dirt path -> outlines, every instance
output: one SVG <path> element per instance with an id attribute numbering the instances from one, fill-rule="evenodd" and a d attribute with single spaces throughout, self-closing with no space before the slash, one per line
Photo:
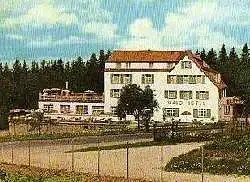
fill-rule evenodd
<path id="1" fill-rule="evenodd" d="M 188 174 L 164 172 L 162 168 L 171 158 L 187 152 L 199 147 L 203 144 L 200 143 L 182 143 L 184 144 L 161 146 L 157 146 L 137 148 L 129 148 L 129 177 L 133 178 L 137 178 L 155 181 L 188 181 L 201 182 L 201 175 L 195 174 Z M 72 150 L 72 145 L 48 145 L 44 144 L 40 146 L 31 146 L 30 153 L 30 162 L 32 166 L 45 168 L 66 169 L 70 171 L 73 166 L 75 171 L 79 171 L 85 173 L 97 173 L 98 169 L 98 152 L 96 151 L 82 153 L 80 152 L 72 154 L 73 153 L 65 153 L 65 151 Z M 126 149 L 118 149 L 120 150 L 102 151 L 100 153 L 100 175 L 122 176 L 126 176 Z M 14 164 L 28 164 L 29 159 L 28 154 L 29 152 L 28 147 L 16 144 L 11 147 L 9 143 L 8 146 L 2 148 L 2 153 L 0 153 L 3 161 L 11 163 L 13 158 Z M 205 181 L 218 181 L 223 182 L 230 181 L 250 181 L 250 177 L 221 176 L 213 175 L 205 175 Z M 86 147 L 91 144 L 86 145 L 74 145 L 74 149 Z M 72 167 L 72 157 L 74 160 Z M 112 144 L 117 143 L 118 142 L 113 142 Z M 12 148 L 14 149 L 12 154 Z"/>

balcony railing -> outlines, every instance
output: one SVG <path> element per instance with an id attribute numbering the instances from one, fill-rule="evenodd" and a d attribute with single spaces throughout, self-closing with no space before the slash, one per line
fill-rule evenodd
<path id="1" fill-rule="evenodd" d="M 94 94 L 88 95 L 84 94 L 80 95 L 81 94 L 64 96 L 60 95 L 44 95 L 40 94 L 39 96 L 39 100 L 42 101 L 50 101 L 67 102 L 89 102 L 87 103 L 95 102 L 93 103 L 100 102 L 104 102 L 104 96 L 101 94 Z"/>

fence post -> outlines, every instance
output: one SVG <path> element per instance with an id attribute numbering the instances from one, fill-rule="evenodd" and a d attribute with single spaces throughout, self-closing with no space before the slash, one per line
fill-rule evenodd
<path id="1" fill-rule="evenodd" d="M 6 161 L 4 161 L 3 150 L 3 142 L 1 145 L 1 157 L 2 155 L 1 161 L 4 162 Z"/>
<path id="2" fill-rule="evenodd" d="M 14 163 L 14 151 L 13 146 L 13 142 L 12 140 L 11 149 L 11 159 L 13 165 Z"/>
<path id="3" fill-rule="evenodd" d="M 28 164 L 30 168 L 31 164 L 31 151 L 30 146 L 31 148 L 30 141 L 29 139 L 28 148 Z"/>
<path id="4" fill-rule="evenodd" d="M 50 170 L 51 166 L 51 158 L 50 154 L 51 156 L 50 146 L 48 146 L 49 148 L 48 147 L 49 152 L 48 150 L 49 154 L 48 153 L 49 157 L 48 155 L 49 158 L 49 162 L 48 167 Z"/>
<path id="5" fill-rule="evenodd" d="M 161 179 L 161 182 L 163 182 L 163 144 L 161 147 L 161 171 L 160 175 Z"/>
<path id="6" fill-rule="evenodd" d="M 98 178 L 100 174 L 100 144 L 99 135 L 98 137 L 98 149 L 97 153 L 98 151 L 97 156 L 98 154 L 97 159 L 97 166 Z"/>
<path id="7" fill-rule="evenodd" d="M 72 149 L 71 147 L 72 150 L 72 168 L 71 166 L 73 173 L 74 171 L 74 151 L 73 138 L 71 143 L 72 147 L 71 145 Z"/>
<path id="8" fill-rule="evenodd" d="M 100 149 L 98 145 L 98 177 L 100 174 Z"/>
<path id="9" fill-rule="evenodd" d="M 202 172 L 201 170 L 202 178 L 202 182 L 204 181 L 204 173 L 203 175 L 204 169 L 204 153 L 203 144 L 201 147 L 201 168 Z"/>
<path id="10" fill-rule="evenodd" d="M 126 153 L 126 162 L 127 166 L 126 164 L 126 169 L 127 175 L 126 173 L 126 178 L 129 179 L 129 142 L 127 142 Z"/>

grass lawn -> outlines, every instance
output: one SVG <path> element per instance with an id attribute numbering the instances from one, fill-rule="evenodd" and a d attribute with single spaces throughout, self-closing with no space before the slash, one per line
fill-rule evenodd
<path id="1" fill-rule="evenodd" d="M 71 182 L 78 182 L 85 181 L 83 182 L 110 181 L 119 181 L 124 182 L 128 180 L 123 177 L 118 177 L 99 175 L 86 173 L 74 172 L 70 172 L 66 170 L 47 169 L 43 168 L 36 167 L 23 165 L 19 165 L 4 163 L 0 163 L 0 170 L 5 172 L 6 174 L 5 179 L 1 179 L 1 177 L 0 176 L 0 181 L 17 182 Z M 145 180 L 137 179 L 131 179 L 128 181 L 133 182 L 146 182 Z"/>
<path id="2" fill-rule="evenodd" d="M 250 139 L 246 137 L 234 139 L 227 139 L 217 140 L 210 143 L 204 146 L 204 172 L 215 174 L 229 174 L 246 175 L 250 175 Z M 200 149 L 196 149 L 186 154 L 184 154 L 174 158 L 166 165 L 165 170 L 168 171 L 182 172 L 186 172 L 201 173 L 201 153 Z"/>
<path id="3" fill-rule="evenodd" d="M 0 143 L 3 142 L 17 141 L 34 140 L 53 140 L 58 139 L 71 138 L 83 136 L 98 136 L 109 135 L 128 134 L 137 134 L 138 132 L 134 130 L 97 130 L 93 131 L 87 131 L 80 133 L 70 133 L 52 134 L 37 134 L 19 135 L 15 135 L 1 136 L 0 139 Z"/>

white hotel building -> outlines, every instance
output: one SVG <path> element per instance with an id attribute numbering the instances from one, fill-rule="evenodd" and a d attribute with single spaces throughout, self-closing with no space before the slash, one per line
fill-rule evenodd
<path id="1" fill-rule="evenodd" d="M 185 122 L 199 121 L 206 122 L 215 122 L 219 120 L 219 101 L 221 97 L 225 96 L 226 85 L 221 78 L 220 74 L 212 69 L 198 56 L 191 53 L 191 51 L 149 51 L 114 51 L 106 63 L 104 77 L 105 81 L 104 88 L 105 101 L 104 102 L 104 112 L 106 113 L 114 111 L 122 88 L 126 84 L 136 84 L 143 88 L 147 85 L 150 85 L 151 89 L 154 90 L 155 98 L 157 99 L 159 106 L 158 110 L 154 112 L 153 121 L 163 121 L 167 122 L 173 119 Z"/>

